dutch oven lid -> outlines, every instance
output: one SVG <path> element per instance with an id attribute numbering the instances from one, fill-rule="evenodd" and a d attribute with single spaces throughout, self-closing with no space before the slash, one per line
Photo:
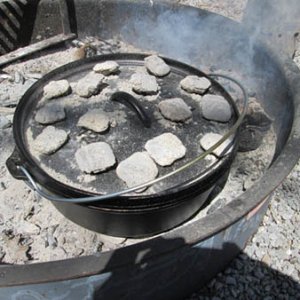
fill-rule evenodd
<path id="1" fill-rule="evenodd" d="M 179 139 L 186 149 L 184 157 L 179 159 L 169 166 L 161 166 L 155 163 L 160 177 L 176 171 L 201 155 L 204 151 L 201 147 L 199 141 L 206 133 L 216 133 L 222 136 L 232 128 L 236 122 L 238 113 L 233 100 L 221 85 L 209 77 L 212 86 L 204 93 L 223 96 L 232 107 L 232 118 L 227 122 L 213 122 L 204 118 L 201 109 L 201 96 L 193 93 L 188 92 L 180 87 L 180 82 L 188 76 L 193 75 L 200 77 L 207 77 L 204 73 L 188 65 L 169 59 L 164 58 L 171 71 L 165 76 L 155 78 L 158 85 L 158 92 L 151 95 L 133 91 L 130 79 L 134 74 L 149 73 L 145 67 L 144 59 L 149 55 L 137 54 L 113 54 L 99 56 L 68 64 L 49 73 L 28 90 L 21 100 L 16 110 L 14 122 L 14 134 L 18 150 L 28 171 L 37 182 L 57 194 L 72 197 L 105 194 L 128 189 L 128 185 L 116 175 L 116 167 L 123 161 L 136 152 L 145 152 L 145 146 L 148 141 L 165 133 L 173 134 Z M 136 194 L 133 198 L 148 198 L 166 192 L 171 193 L 192 182 L 198 182 L 215 172 L 231 159 L 234 151 L 215 160 L 203 159 L 178 173 Z M 87 174 L 80 169 L 75 157 L 77 152 L 82 146 L 102 142 L 109 144 L 117 161 L 108 170 L 95 174 Z M 99 91 L 91 96 L 79 96 L 75 91 L 79 81 L 93 72 L 94 65 L 107 61 L 115 61 L 119 66 L 118 72 L 105 76 Z M 58 130 L 63 130 L 68 136 L 66 140 L 58 150 L 48 154 L 40 154 L 36 149 L 36 141 L 38 137 L 47 127 L 53 127 Z M 192 117 L 183 122 L 174 122 L 163 116 L 157 105 L 162 101 L 171 98 L 181 98 L 191 109 Z M 105 131 L 98 133 L 80 126 L 79 121 L 86 113 L 95 110 L 101 110 L 109 118 L 110 126 Z M 66 95 L 47 99 L 44 89 L 51 81 L 67 80 L 71 87 Z M 53 124 L 41 124 L 37 115 L 48 104 L 55 105 L 58 114 L 64 112 L 64 116 Z M 233 145 L 237 141 L 233 138 Z M 54 136 L 58 138 L 55 131 Z M 49 140 L 49 145 L 53 142 Z"/>

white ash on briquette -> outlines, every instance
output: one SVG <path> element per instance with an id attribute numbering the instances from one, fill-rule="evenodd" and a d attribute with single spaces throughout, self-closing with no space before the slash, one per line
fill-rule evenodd
<path id="1" fill-rule="evenodd" d="M 203 117 L 207 119 L 212 121 L 223 122 L 228 122 L 232 117 L 232 110 L 230 105 L 226 99 L 224 97 L 216 95 L 215 95 L 208 94 L 204 95 L 200 103 L 200 106 L 202 110 Z"/>
<path id="2" fill-rule="evenodd" d="M 171 68 L 167 65 L 163 59 L 156 55 L 153 55 L 146 58 L 145 59 L 145 65 L 149 72 L 154 75 L 159 77 L 163 77 L 169 74 L 171 70 Z"/>
<path id="3" fill-rule="evenodd" d="M 87 98 L 88 98 L 94 95 L 98 94 L 102 86 L 104 86 L 103 82 L 104 76 L 104 75 L 92 72 L 91 72 L 86 75 L 86 76 L 79 80 L 75 86 L 75 90 L 76 94 L 82 97 Z"/>
<path id="4" fill-rule="evenodd" d="M 181 88 L 190 93 L 193 93 L 202 95 L 206 93 L 211 86 L 211 81 L 204 77 L 199 77 L 194 75 L 190 75 L 183 79 L 180 83 Z"/>
<path id="5" fill-rule="evenodd" d="M 155 162 L 161 166 L 170 166 L 176 161 L 184 157 L 186 153 L 187 149 L 186 148 L 179 139 L 178 137 L 171 133 L 165 133 L 161 135 L 154 138 L 150 140 L 146 143 L 145 148 L 150 155 L 154 160 Z"/>
<path id="6" fill-rule="evenodd" d="M 48 100 L 55 98 L 56 98 L 69 94 L 71 91 L 71 89 L 68 81 L 66 80 L 61 80 L 57 81 L 53 81 L 48 84 L 44 87 L 44 93 L 43 97 Z"/>
<path id="7" fill-rule="evenodd" d="M 58 129 L 53 126 L 48 126 L 36 137 L 33 143 L 33 146 L 34 150 L 41 154 L 44 154 L 49 155 L 56 152 L 58 150 L 67 142 L 68 138 L 68 134 L 65 130 Z"/>
<path id="8" fill-rule="evenodd" d="M 157 82 L 155 77 L 151 75 L 140 73 L 135 73 L 137 74 L 133 74 L 130 80 L 133 86 L 133 91 L 139 94 L 143 94 L 150 95 L 157 94 L 159 90 L 159 86 Z"/>
<path id="9" fill-rule="evenodd" d="M 118 72 L 120 67 L 118 63 L 114 61 L 107 61 L 105 62 L 96 64 L 93 69 L 94 72 L 99 73 L 100 73 L 106 76 L 110 75 L 115 74 Z"/>
<path id="10" fill-rule="evenodd" d="M 123 161 L 119 163 L 119 164 L 116 170 L 117 176 L 126 183 L 128 187 L 133 187 L 147 182 L 152 180 L 156 178 L 158 174 L 158 169 L 156 165 L 147 152 L 137 152 L 132 155 Z M 141 192 L 145 190 L 143 189 L 140 191 L 135 192 Z"/>
<path id="11" fill-rule="evenodd" d="M 200 144 L 203 149 L 207 151 L 210 148 L 220 141 L 223 136 L 219 134 L 213 133 L 208 133 L 203 136 L 200 141 Z M 221 145 L 216 148 L 213 152 L 217 157 L 222 157 L 226 155 L 230 152 L 232 151 L 232 146 L 233 140 L 229 138 L 230 139 L 225 140 Z"/>
<path id="12" fill-rule="evenodd" d="M 160 111 L 163 116 L 167 119 L 177 122 L 183 122 L 192 117 L 192 112 L 189 106 L 185 103 L 183 99 L 179 98 L 174 98 L 172 99 L 168 99 L 161 101 L 158 105 Z"/>
<path id="13" fill-rule="evenodd" d="M 89 111 L 80 118 L 77 124 L 77 126 L 86 128 L 87 129 L 91 130 L 98 133 L 102 133 L 109 129 L 110 123 L 110 119 L 109 117 L 103 110 L 99 109 L 95 109 Z"/>
<path id="14" fill-rule="evenodd" d="M 48 125 L 64 120 L 66 117 L 65 109 L 62 105 L 55 103 L 48 103 L 37 111 L 35 118 L 35 120 L 39 123 L 44 125 Z"/>
<path id="15" fill-rule="evenodd" d="M 0 115 L 0 130 L 3 129 L 5 129 L 11 126 L 11 122 L 6 116 L 2 115 Z"/>
<path id="16" fill-rule="evenodd" d="M 77 150 L 75 157 L 77 163 L 81 171 L 90 174 L 96 174 L 104 171 L 110 168 L 116 164 L 116 159 L 112 149 L 108 143 L 102 142 L 97 142 L 99 143 L 94 143 L 84 146 Z"/>

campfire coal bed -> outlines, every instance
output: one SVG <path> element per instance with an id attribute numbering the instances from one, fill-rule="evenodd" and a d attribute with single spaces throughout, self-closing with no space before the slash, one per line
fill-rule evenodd
<path id="1" fill-rule="evenodd" d="M 62 263 L 63 269 L 59 277 L 49 274 L 45 269 L 58 270 L 59 263 L 52 261 L 43 264 L 35 263 L 21 268 L 17 265 L 13 266 L 1 266 L 5 279 L 2 285 L 5 294 L 13 291 L 4 287 L 15 285 L 16 292 L 19 284 L 48 282 L 39 286 L 45 289 L 50 282 L 60 280 L 56 285 L 65 284 L 66 279 L 81 278 L 76 280 L 70 280 L 68 284 L 71 288 L 78 280 L 84 284 L 89 280 L 94 280 L 91 288 L 95 295 L 117 299 L 133 280 L 140 283 L 138 289 L 129 291 L 130 296 L 138 295 L 143 288 L 151 286 L 149 297 L 156 296 L 173 298 L 188 294 L 196 283 L 192 279 L 197 273 L 205 282 L 210 278 L 244 247 L 247 240 L 255 231 L 267 207 L 269 194 L 287 174 L 298 158 L 297 152 L 299 132 L 297 132 L 298 100 L 298 87 L 293 80 L 299 76 L 297 71 L 289 61 L 283 67 L 272 53 L 248 36 L 246 32 L 232 21 L 204 11 L 170 4 L 161 3 L 150 6 L 149 2 L 133 3 L 129 1 L 75 1 L 66 9 L 70 15 L 72 30 L 76 27 L 77 39 L 69 51 L 59 48 L 43 52 L 41 58 L 35 57 L 32 64 L 45 60 L 47 54 L 55 62 L 55 52 L 71 61 L 88 56 L 110 52 L 131 52 L 142 51 L 147 53 L 154 51 L 162 55 L 176 59 L 203 70 L 211 69 L 231 74 L 246 86 L 251 96 L 256 96 L 250 102 L 251 106 L 246 120 L 241 129 L 241 151 L 256 150 L 237 154 L 228 181 L 223 190 L 216 199 L 193 219 L 173 230 L 146 241 L 134 240 L 122 240 L 117 250 L 104 252 L 99 258 L 91 248 L 83 254 L 90 255 L 73 260 L 65 259 Z M 157 270 L 166 278 L 175 277 L 167 291 L 162 287 L 153 285 L 157 276 Z M 105 274 L 113 274 L 119 291 L 114 290 L 109 282 L 105 285 Z M 225 184 L 223 177 L 214 192 L 216 196 Z M 151 251 L 138 262 L 136 258 L 144 251 Z M 8 74 L 15 70 L 15 65 L 9 65 L 5 69 Z M 24 70 L 29 66 L 24 62 L 16 65 Z M 40 22 L 42 15 L 37 15 L 36 23 L 42 28 Z M 45 64 L 45 71 L 49 71 L 55 67 Z M 144 269 L 139 266 L 140 261 L 149 266 Z M 127 271 L 134 275 L 130 279 L 126 277 Z M 30 280 L 26 279 L 29 271 L 33 275 Z M 99 234 L 97 241 L 106 239 Z M 11 99 L 7 99 L 8 106 L 12 106 Z M 30 77 L 34 72 L 24 72 Z M 249 135 L 252 139 L 253 144 L 249 144 Z M 83 17 L 89 12 L 90 18 Z M 240 97 L 239 93 L 233 92 L 235 96 Z M 195 256 L 201 264 L 195 262 Z M 32 78 L 24 78 L 29 82 Z M 182 272 L 186 268 L 188 272 Z"/>

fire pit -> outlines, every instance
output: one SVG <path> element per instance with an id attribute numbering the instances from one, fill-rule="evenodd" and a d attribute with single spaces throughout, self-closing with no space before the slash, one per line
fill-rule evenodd
<path id="1" fill-rule="evenodd" d="M 32 286 L 27 286 L 28 290 L 34 290 L 38 293 L 48 293 L 50 282 L 55 281 L 56 288 L 68 284 L 72 292 L 84 288 L 89 293 L 102 298 L 138 297 L 141 293 L 146 298 L 161 298 L 180 299 L 189 293 L 195 286 L 199 287 L 199 278 L 205 283 L 227 264 L 244 246 L 249 237 L 255 232 L 268 204 L 268 198 L 270 194 L 289 172 L 298 159 L 299 147 L 299 114 L 298 110 L 299 92 L 299 72 L 289 60 L 283 67 L 275 56 L 262 45 L 250 38 L 243 29 L 227 19 L 201 10 L 161 3 L 153 6 L 148 2 L 134 3 L 130 1 L 74 1 L 73 11 L 79 40 L 92 35 L 107 39 L 117 36 L 122 40 L 146 51 L 156 51 L 163 55 L 203 69 L 210 67 L 235 72 L 251 94 L 255 93 L 255 96 L 273 121 L 275 137 L 274 142 L 275 153 L 270 161 L 270 165 L 258 182 L 224 207 L 217 210 L 204 218 L 194 219 L 178 228 L 153 239 L 97 256 L 92 256 L 43 264 L 35 264 L 24 266 L 1 266 L 3 281 L 2 294 L 20 293 L 26 289 L 17 285 L 36 284 Z M 128 289 L 128 285 L 136 287 Z M 32 274 L 29 281 L 28 273 Z"/>

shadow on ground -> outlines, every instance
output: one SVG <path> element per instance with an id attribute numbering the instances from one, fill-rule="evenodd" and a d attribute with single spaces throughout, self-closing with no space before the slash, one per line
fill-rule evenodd
<path id="1" fill-rule="evenodd" d="M 107 270 L 113 270 L 117 261 L 123 261 L 126 254 L 128 265 L 114 270 L 108 280 L 94 290 L 93 299 L 159 299 L 169 300 L 222 299 L 296 299 L 300 294 L 300 285 L 291 278 L 272 269 L 263 263 L 252 259 L 242 252 L 230 265 L 231 260 L 241 251 L 235 244 L 227 243 L 220 247 L 216 242 L 217 249 L 213 249 L 204 244 L 192 247 L 185 244 L 183 239 L 179 238 L 171 240 L 160 238 L 154 243 L 145 244 L 145 248 L 136 247 L 118 257 L 120 252 L 116 251 L 106 266 Z M 176 250 L 157 255 L 157 246 L 161 250 L 170 248 L 170 242 Z M 225 269 L 224 273 L 213 279 L 218 272 Z M 212 282 L 203 288 L 212 278 Z"/>

